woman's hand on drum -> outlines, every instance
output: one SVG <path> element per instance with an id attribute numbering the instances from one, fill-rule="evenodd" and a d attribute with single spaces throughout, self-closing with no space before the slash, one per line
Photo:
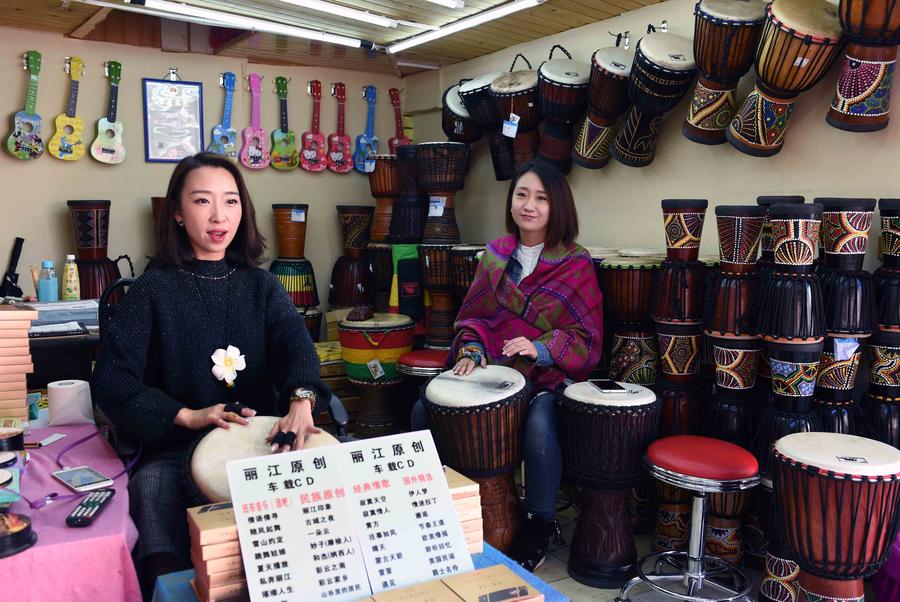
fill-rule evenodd
<path id="1" fill-rule="evenodd" d="M 537 359 L 538 352 L 533 342 L 524 337 L 518 337 L 511 340 L 504 341 L 502 352 L 505 356 L 509 357 L 515 355 L 520 355 L 528 358 L 533 361 Z"/>
<path id="2" fill-rule="evenodd" d="M 246 418 L 256 416 L 256 411 L 248 407 L 238 406 L 238 412 L 226 410 L 226 405 L 232 404 L 218 404 L 202 409 L 194 410 L 187 408 L 183 408 L 176 414 L 175 424 L 191 430 L 199 430 L 210 426 L 214 426 L 226 429 L 230 428 L 228 423 L 248 424 L 249 422 Z M 236 409 L 232 407 L 227 409 Z"/>
<path id="3" fill-rule="evenodd" d="M 266 441 L 272 444 L 272 453 L 279 453 L 302 449 L 307 436 L 313 434 L 320 433 L 321 429 L 315 427 L 312 415 L 312 403 L 310 399 L 305 398 L 292 401 L 287 415 L 282 418 L 275 424 L 267 437 Z"/>
<path id="4" fill-rule="evenodd" d="M 468 357 L 463 357 L 457 362 L 453 368 L 453 373 L 458 376 L 466 376 L 472 373 L 476 366 L 476 364 L 474 360 Z M 485 358 L 482 357 L 479 364 L 483 369 L 487 364 Z"/>

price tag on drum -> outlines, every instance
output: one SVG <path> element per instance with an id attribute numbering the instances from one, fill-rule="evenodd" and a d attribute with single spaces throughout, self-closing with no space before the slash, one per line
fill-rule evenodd
<path id="1" fill-rule="evenodd" d="M 508 137 L 513 138 L 517 135 L 518 124 L 520 120 L 520 117 L 514 113 L 510 113 L 510 117 L 509 120 L 503 120 L 502 135 Z"/>
<path id="2" fill-rule="evenodd" d="M 375 160 L 372 158 L 367 158 L 364 162 L 364 167 L 365 173 L 370 173 L 374 172 L 376 164 Z"/>
<path id="3" fill-rule="evenodd" d="M 379 360 L 376 358 L 367 363 L 367 366 L 373 378 L 373 379 L 377 380 L 382 377 L 385 373 L 383 368 Z"/>
<path id="4" fill-rule="evenodd" d="M 291 214 L 290 221 L 293 222 L 306 222 L 306 210 L 299 208 L 294 208 L 291 210 Z"/>
<path id="5" fill-rule="evenodd" d="M 429 208 L 428 217 L 439 217 L 443 216 L 446 203 L 446 197 L 440 196 L 429 196 Z"/>

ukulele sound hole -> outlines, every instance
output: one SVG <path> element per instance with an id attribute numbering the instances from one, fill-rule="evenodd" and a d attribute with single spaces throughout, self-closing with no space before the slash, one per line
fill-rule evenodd
<path id="1" fill-rule="evenodd" d="M 32 133 L 34 129 L 33 124 L 29 122 L 25 122 L 22 128 L 25 133 Z"/>
<path id="2" fill-rule="evenodd" d="M 256 137 L 252 138 L 252 143 L 254 145 L 259 145 L 260 142 L 258 137 Z"/>
<path id="3" fill-rule="evenodd" d="M 74 132 L 74 128 L 70 125 L 66 125 L 64 129 L 65 136 L 66 135 L 72 135 Z"/>
<path id="4" fill-rule="evenodd" d="M 221 144 L 224 145 L 228 144 L 228 138 L 225 136 L 221 136 L 220 139 Z"/>
<path id="5" fill-rule="evenodd" d="M 105 135 L 109 138 L 111 139 L 115 137 L 115 131 L 112 129 L 108 129 L 105 131 Z"/>

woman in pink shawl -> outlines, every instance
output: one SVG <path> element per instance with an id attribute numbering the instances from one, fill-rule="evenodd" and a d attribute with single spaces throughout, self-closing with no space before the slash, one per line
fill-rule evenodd
<path id="1" fill-rule="evenodd" d="M 489 243 L 459 313 L 452 353 L 455 374 L 465 376 L 488 364 L 503 364 L 520 370 L 531 382 L 535 395 L 530 404 L 523 437 L 526 487 L 525 508 L 516 538 L 507 553 L 531 572 L 543 562 L 555 524 L 555 502 L 563 471 L 556 415 L 556 396 L 566 381 L 584 381 L 600 358 L 603 334 L 602 300 L 591 257 L 587 251 L 574 241 L 578 233 L 578 218 L 571 190 L 563 174 L 547 163 L 533 162 L 522 166 L 511 181 L 506 206 L 506 224 L 509 234 Z M 424 410 L 419 402 L 413 410 L 413 428 L 428 428 Z"/>

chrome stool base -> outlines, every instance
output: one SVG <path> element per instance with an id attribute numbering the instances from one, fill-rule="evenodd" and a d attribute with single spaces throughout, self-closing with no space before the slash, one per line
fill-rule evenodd
<path id="1" fill-rule="evenodd" d="M 703 569 L 700 575 L 692 575 L 689 571 L 689 557 L 687 552 L 668 551 L 646 555 L 636 565 L 637 576 L 625 584 L 615 602 L 634 602 L 648 600 L 668 600 L 675 599 L 690 602 L 741 602 L 750 600 L 748 596 L 752 586 L 750 579 L 743 572 L 717 557 L 707 555 L 703 559 Z M 642 583 L 652 590 L 632 597 L 629 592 Z"/>

